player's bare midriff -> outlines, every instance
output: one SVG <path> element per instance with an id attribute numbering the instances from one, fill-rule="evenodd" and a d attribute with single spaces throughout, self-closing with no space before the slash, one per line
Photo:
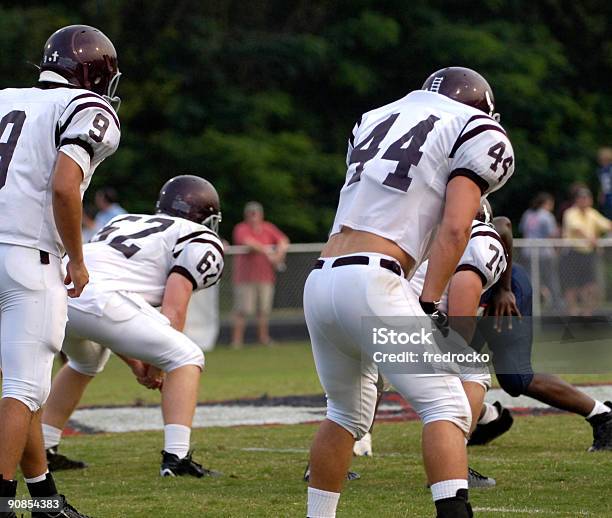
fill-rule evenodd
<path id="1" fill-rule="evenodd" d="M 399 247 L 395 242 L 375 234 L 364 231 L 356 230 L 343 226 L 340 232 L 331 236 L 329 240 L 325 245 L 321 253 L 321 257 L 335 257 L 345 255 L 363 253 L 377 253 L 386 255 L 394 258 L 399 262 L 404 272 L 411 271 L 415 263 L 414 259 Z"/>

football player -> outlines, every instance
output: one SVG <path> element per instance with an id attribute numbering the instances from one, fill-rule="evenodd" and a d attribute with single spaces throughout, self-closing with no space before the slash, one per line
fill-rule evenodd
<path id="1" fill-rule="evenodd" d="M 88 273 L 83 257 L 81 237 L 82 197 L 97 166 L 117 149 L 120 138 L 119 120 L 111 104 L 119 101 L 114 95 L 120 75 L 115 48 L 110 40 L 96 28 L 81 25 L 63 27 L 51 35 L 44 46 L 38 85 L 33 88 L 11 88 L 0 90 L 0 258 L 0 352 L 2 375 L 2 398 L 0 402 L 0 497 L 15 497 L 16 491 L 15 471 L 19 462 L 30 493 L 34 498 L 58 495 L 53 479 L 48 472 L 40 425 L 40 410 L 48 397 L 54 356 L 61 348 L 66 320 L 66 296 L 78 297 L 88 281 Z M 34 517 L 61 516 L 77 517 L 82 516 L 59 495 L 57 507 L 48 512 L 33 512 Z M 67 253 L 67 275 L 64 280 L 61 257 Z M 65 284 L 74 284 L 67 292 Z M 3 516 L 16 516 L 9 511 Z"/>
<path id="2" fill-rule="evenodd" d="M 490 317 L 479 321 L 477 334 L 471 346 L 479 351 L 486 343 L 493 354 L 493 364 L 498 382 L 503 390 L 513 397 L 525 395 L 559 409 L 574 413 L 584 417 L 593 429 L 593 442 L 588 451 L 612 450 L 612 402 L 595 400 L 557 376 L 541 373 L 534 373 L 531 363 L 533 332 L 531 319 L 532 311 L 532 286 L 526 271 L 519 265 L 514 264 L 503 276 L 501 280 L 483 295 L 482 303 Z M 470 438 L 469 445 L 480 445 L 488 443 L 508 430 L 512 422 L 512 416 L 498 402 L 492 405 L 486 404 L 477 426 Z M 500 226 L 498 217 L 494 219 L 508 250 L 512 251 L 512 228 L 510 222 L 506 217 Z M 508 328 L 501 329 L 503 318 L 508 318 Z M 521 315 L 528 318 L 519 319 Z"/>
<path id="3" fill-rule="evenodd" d="M 379 367 L 366 352 L 372 347 L 371 336 L 362 329 L 362 317 L 419 317 L 428 315 L 443 327 L 446 319 L 437 304 L 465 249 L 482 196 L 500 188 L 513 173 L 514 156 L 509 139 L 494 115 L 493 92 L 484 78 L 473 70 L 450 66 L 431 75 L 420 89 L 388 105 L 366 112 L 352 131 L 347 157 L 347 176 L 329 239 L 305 284 L 304 306 L 317 372 L 327 396 L 327 414 L 313 441 L 310 458 L 311 470 L 308 494 L 308 516 L 333 517 L 351 460 L 353 444 L 370 429 L 374 415 Z M 466 518 L 473 515 L 468 499 L 466 436 L 470 432 L 471 410 L 459 376 L 452 374 L 412 374 L 395 372 L 380 364 L 381 371 L 417 412 L 424 423 L 422 447 L 426 472 L 439 518 Z M 420 297 L 408 282 L 417 266 L 430 256 L 429 265 Z"/>
<path id="4" fill-rule="evenodd" d="M 137 376 L 152 389 L 158 386 L 159 371 L 166 373 L 161 389 L 165 440 L 160 472 L 161 476 L 189 475 L 199 477 L 217 474 L 194 462 L 190 452 L 190 434 L 204 359 L 201 349 L 183 333 L 188 304 L 193 292 L 217 284 L 223 269 L 223 246 L 217 234 L 221 214 L 218 194 L 212 184 L 198 176 L 182 175 L 169 180 L 161 190 L 154 215 L 131 214 L 116 216 L 84 246 L 85 260 L 91 274 L 90 283 L 80 299 L 70 302 L 68 308 L 69 321 L 63 348 L 69 361 L 54 378 L 50 396 L 43 415 L 43 431 L 50 467 L 60 469 L 84 467 L 84 463 L 72 461 L 56 452 L 65 425 L 93 377 L 103 370 L 111 351 L 126 358 Z"/>
<path id="5" fill-rule="evenodd" d="M 505 271 L 507 266 L 507 255 L 504 244 L 491 221 L 491 209 L 488 201 L 483 200 L 477 218 L 473 221 L 469 241 L 453 275 L 440 300 L 439 308 L 448 314 L 451 327 L 465 334 L 466 342 L 470 341 L 474 332 L 473 326 L 482 294 L 494 285 Z M 489 373 L 462 375 L 463 385 L 472 409 L 472 415 L 480 416 L 484 397 L 491 383 L 491 379 Z M 496 481 L 468 467 L 468 488 L 494 487 Z M 372 456 L 372 429 L 360 440 L 355 442 L 353 451 L 356 456 Z M 409 282 L 417 293 L 422 291 L 429 261 L 425 261 L 419 267 Z M 383 394 L 384 382 L 379 378 L 377 407 Z M 348 480 L 354 479 L 357 475 L 349 471 Z M 472 427 L 476 426 L 475 418 Z"/>

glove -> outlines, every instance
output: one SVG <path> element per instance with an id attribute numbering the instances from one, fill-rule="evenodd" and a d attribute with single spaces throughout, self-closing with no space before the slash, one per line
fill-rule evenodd
<path id="1" fill-rule="evenodd" d="M 426 302 L 419 298 L 419 302 L 423 310 L 432 320 L 438 329 L 442 334 L 446 338 L 449 334 L 449 318 L 447 314 L 442 310 L 438 309 L 439 301 L 435 302 Z"/>

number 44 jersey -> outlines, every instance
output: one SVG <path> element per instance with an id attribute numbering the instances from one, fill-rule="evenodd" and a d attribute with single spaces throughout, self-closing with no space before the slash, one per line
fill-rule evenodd
<path id="1" fill-rule="evenodd" d="M 194 291 L 214 285 L 220 279 L 224 266 L 223 245 L 216 233 L 205 226 L 188 220 L 163 214 L 149 215 L 128 214 L 115 217 L 93 237 L 91 242 L 84 245 L 84 259 L 90 275 L 90 282 L 85 288 L 81 297 L 68 301 L 71 307 L 101 316 L 110 296 L 116 292 L 139 295 L 135 300 L 143 300 L 153 306 L 161 306 L 167 278 L 172 273 L 178 273 L 190 281 Z"/>
<path id="2" fill-rule="evenodd" d="M 373 233 L 393 241 L 414 259 L 417 265 L 427 258 L 433 235 L 442 217 L 447 184 L 455 176 L 464 176 L 474 181 L 485 195 L 500 188 L 514 172 L 514 159 L 512 147 L 501 125 L 483 112 L 436 93 L 425 91 L 414 91 L 397 101 L 364 114 L 353 130 L 347 156 L 347 173 L 331 234 L 339 233 L 343 226 Z"/>
<path id="3" fill-rule="evenodd" d="M 19 245 L 46 251 L 60 257 L 65 253 L 55 225 L 52 204 L 52 178 L 55 164 L 60 151 L 74 160 L 81 168 L 83 177 L 80 188 L 82 196 L 89 184 L 95 169 L 105 158 L 113 154 L 119 145 L 120 135 L 119 121 L 114 110 L 101 96 L 86 90 L 62 87 L 49 89 L 33 88 L 9 89 L 0 90 L 0 242 Z"/>

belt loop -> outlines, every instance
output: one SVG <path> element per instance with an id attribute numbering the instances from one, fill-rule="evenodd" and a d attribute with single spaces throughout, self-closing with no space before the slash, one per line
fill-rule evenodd
<path id="1" fill-rule="evenodd" d="M 40 255 L 40 260 L 41 264 L 46 265 L 50 264 L 50 257 L 48 252 L 44 251 L 39 251 Z"/>

